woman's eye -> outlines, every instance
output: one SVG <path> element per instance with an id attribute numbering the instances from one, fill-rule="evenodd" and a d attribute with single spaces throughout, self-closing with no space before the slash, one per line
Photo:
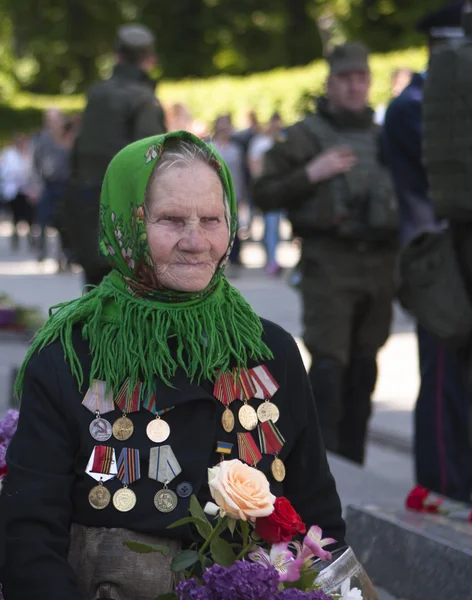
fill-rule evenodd
<path id="1" fill-rule="evenodd" d="M 204 222 L 219 222 L 219 218 L 217 217 L 208 217 L 201 220 Z"/>
<path id="2" fill-rule="evenodd" d="M 175 223 L 179 223 L 181 220 L 181 219 L 177 217 L 165 216 L 162 220 L 169 222 Z"/>

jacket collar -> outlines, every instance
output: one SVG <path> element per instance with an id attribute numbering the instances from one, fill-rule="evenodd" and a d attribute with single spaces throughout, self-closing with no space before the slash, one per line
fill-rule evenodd
<path id="1" fill-rule="evenodd" d="M 329 107 L 328 100 L 326 97 L 322 96 L 316 100 L 317 112 L 325 119 L 338 129 L 368 129 L 372 127 L 373 123 L 373 118 L 374 112 L 370 107 L 366 107 L 361 113 L 356 113 L 349 111 L 332 112 Z"/>
<path id="2" fill-rule="evenodd" d="M 151 78 L 148 74 L 138 67 L 134 65 L 124 63 L 116 64 L 113 70 L 112 77 L 115 78 L 135 81 L 147 84 L 154 89 L 156 85 L 156 81 Z"/>

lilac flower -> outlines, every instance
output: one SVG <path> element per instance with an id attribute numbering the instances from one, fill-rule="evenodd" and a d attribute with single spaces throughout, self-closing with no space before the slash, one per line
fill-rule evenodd
<path id="1" fill-rule="evenodd" d="M 206 571 L 203 576 L 204 583 L 212 592 L 212 600 L 273 600 L 278 588 L 279 578 L 277 571 L 273 568 L 238 560 L 235 564 L 227 568 L 215 565 Z"/>
<path id="2" fill-rule="evenodd" d="M 276 600 L 279 580 L 277 571 L 271 567 L 267 567 L 253 563 L 242 561 L 238 561 L 230 567 L 223 567 L 219 565 L 214 565 L 205 571 L 203 577 L 204 587 L 200 586 L 195 579 L 180 583 L 176 590 L 180 600 Z"/>
<path id="3" fill-rule="evenodd" d="M 2 470 L 6 465 L 6 458 L 7 444 L 3 443 L 1 444 L 0 445 L 0 470 Z"/>
<path id="4" fill-rule="evenodd" d="M 13 409 L 9 409 L 6 414 L 2 420 L 0 420 L 0 441 L 5 442 L 9 442 L 12 438 L 17 428 L 19 414 L 17 410 Z"/>

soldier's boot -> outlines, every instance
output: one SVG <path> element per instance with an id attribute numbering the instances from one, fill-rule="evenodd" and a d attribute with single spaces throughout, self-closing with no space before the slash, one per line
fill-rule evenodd
<path id="1" fill-rule="evenodd" d="M 346 374 L 346 383 L 343 398 L 343 415 L 340 421 L 338 430 L 339 440 L 338 453 L 349 460 L 362 465 L 365 459 L 365 452 L 368 424 L 372 409 L 372 397 L 377 378 L 377 368 L 376 357 L 365 358 L 353 360 Z"/>
<path id="2" fill-rule="evenodd" d="M 338 452 L 339 444 L 338 432 L 339 424 L 342 414 L 342 399 L 344 383 L 345 368 L 340 362 L 333 359 L 325 358 L 314 360 L 311 368 L 309 374 L 311 384 L 319 417 L 321 431 L 326 449 L 332 452 Z"/>

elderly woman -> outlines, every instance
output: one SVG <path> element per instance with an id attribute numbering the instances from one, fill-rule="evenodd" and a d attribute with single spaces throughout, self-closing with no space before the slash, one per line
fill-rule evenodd
<path id="1" fill-rule="evenodd" d="M 206 471 L 225 457 L 251 462 L 267 475 L 274 495 L 288 497 L 307 525 L 319 524 L 326 534 L 342 542 L 344 529 L 339 500 L 322 445 L 314 402 L 300 354 L 292 337 L 278 326 L 257 317 L 246 302 L 224 277 L 224 268 L 236 233 L 236 203 L 229 170 L 212 148 L 187 132 L 177 132 L 133 143 L 118 154 L 109 166 L 102 190 L 100 250 L 115 268 L 102 284 L 79 299 L 60 305 L 36 338 L 17 383 L 22 402 L 18 430 L 8 450 L 8 473 L 2 489 L 0 512 L 5 521 L 5 563 L 1 574 L 6 600 L 88 600 L 104 598 L 149 600 L 172 589 L 172 578 L 167 561 L 159 555 L 134 554 L 122 546 L 123 540 L 143 540 L 169 544 L 172 552 L 194 540 L 191 527 L 166 530 L 168 525 L 188 515 L 190 494 L 195 493 L 202 505 L 210 498 Z"/>

